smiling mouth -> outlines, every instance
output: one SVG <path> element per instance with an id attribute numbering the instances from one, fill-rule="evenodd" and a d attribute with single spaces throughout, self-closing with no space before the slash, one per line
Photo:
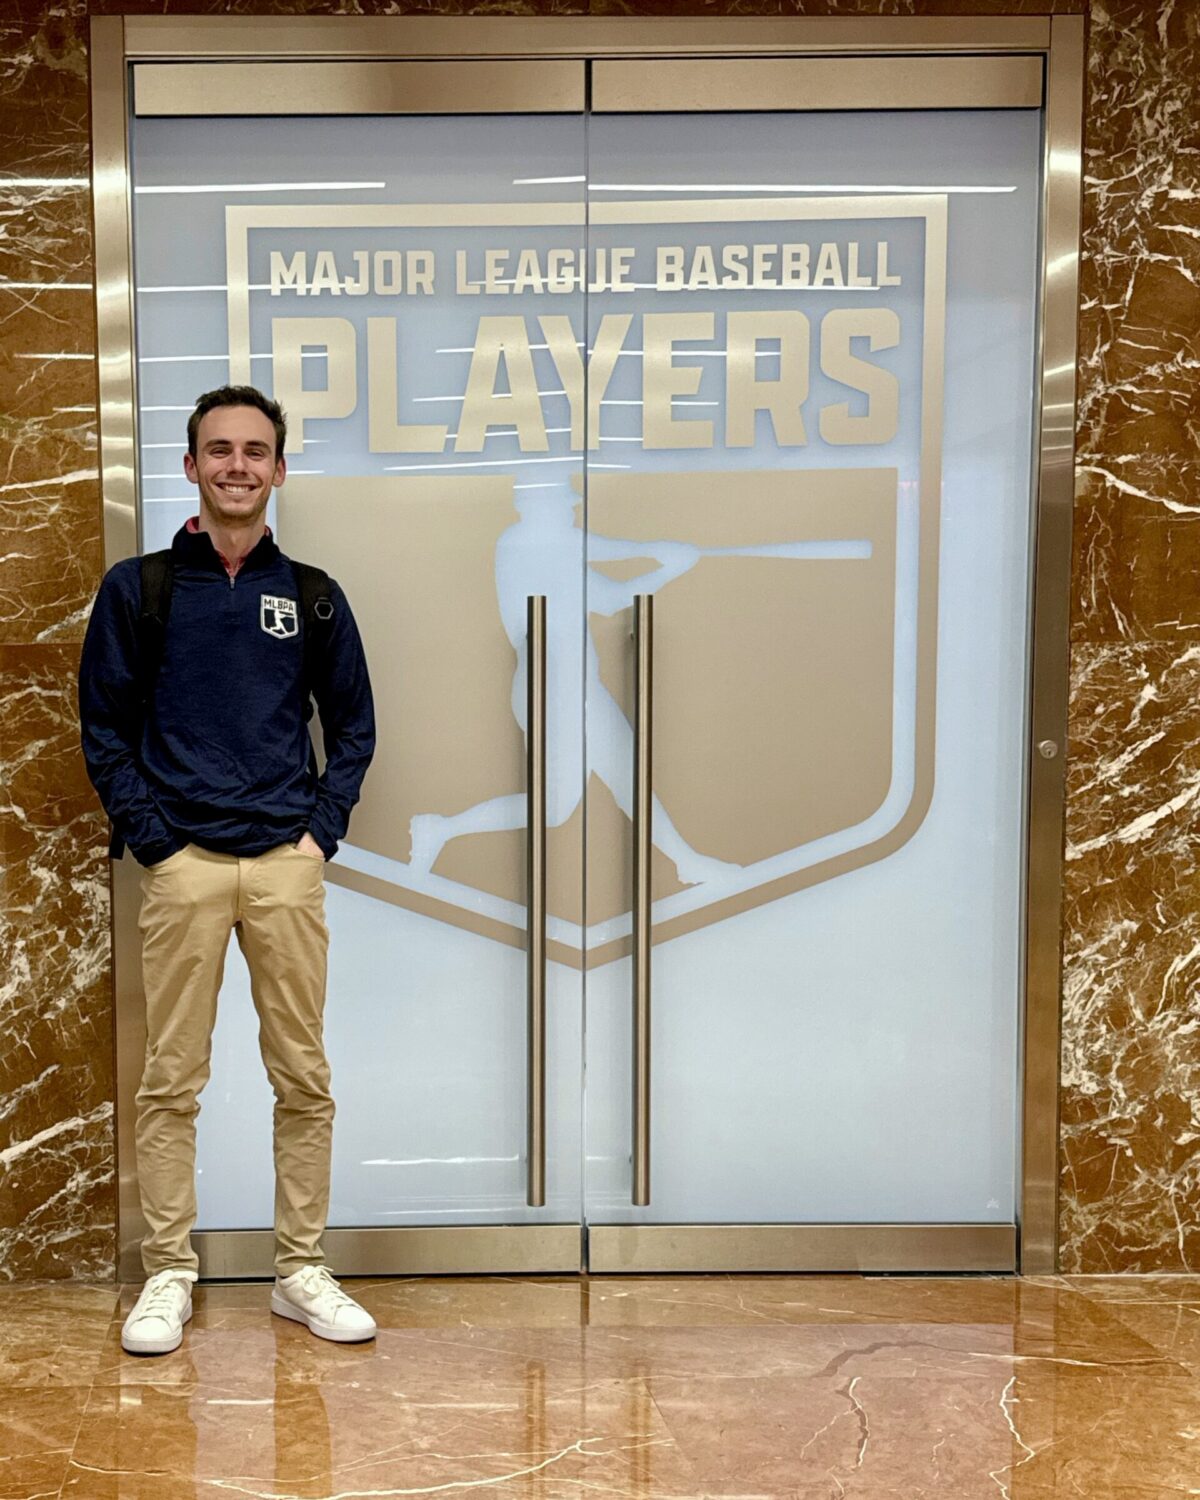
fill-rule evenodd
<path id="1" fill-rule="evenodd" d="M 257 486 L 250 484 L 221 483 L 217 486 L 222 492 L 233 495 L 245 495 L 253 493 L 256 490 Z"/>

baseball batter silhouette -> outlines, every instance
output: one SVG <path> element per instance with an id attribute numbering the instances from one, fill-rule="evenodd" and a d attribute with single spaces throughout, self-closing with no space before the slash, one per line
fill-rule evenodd
<path id="1" fill-rule="evenodd" d="M 527 731 L 526 652 L 528 596 L 547 596 L 547 826 L 558 827 L 571 817 L 580 799 L 573 775 L 555 775 L 555 767 L 576 767 L 582 756 L 582 718 L 572 694 L 552 691 L 555 664 L 571 662 L 577 650 L 584 600 L 581 534 L 573 519 L 577 498 L 565 484 L 514 491 L 518 519 L 497 538 L 495 576 L 501 621 L 518 658 L 511 698 L 513 714 L 523 733 Z M 658 565 L 653 571 L 623 582 L 592 572 L 587 575 L 587 611 L 610 616 L 632 605 L 636 595 L 656 592 L 691 569 L 701 555 L 743 555 L 796 558 L 863 555 L 869 544 L 792 542 L 752 547 L 701 547 L 673 540 L 619 540 L 592 534 L 587 538 L 587 562 L 653 558 Z M 609 788 L 622 812 L 632 820 L 633 728 L 602 680 L 597 652 L 589 630 L 584 632 L 590 768 Z M 521 792 L 497 796 L 452 815 L 425 813 L 412 817 L 410 871 L 429 872 L 448 841 L 461 835 L 524 828 L 527 814 L 526 794 Z M 732 880 L 743 868 L 696 850 L 680 834 L 657 795 L 652 795 L 652 843 L 675 864 L 680 881 L 688 885 Z"/>

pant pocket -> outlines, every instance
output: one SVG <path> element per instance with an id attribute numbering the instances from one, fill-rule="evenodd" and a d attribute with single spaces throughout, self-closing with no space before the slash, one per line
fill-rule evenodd
<path id="1" fill-rule="evenodd" d="M 145 874 L 156 874 L 165 870 L 181 859 L 191 847 L 190 842 L 174 852 L 165 859 L 145 868 Z"/>

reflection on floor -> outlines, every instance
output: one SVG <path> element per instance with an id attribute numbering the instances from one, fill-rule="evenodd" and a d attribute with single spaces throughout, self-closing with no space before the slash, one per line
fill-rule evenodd
<path id="1" fill-rule="evenodd" d="M 727 1500 L 948 1496 L 958 1500 L 1059 1496 L 1104 1500 L 1200 1493 L 1200 1278 L 869 1279 L 696 1277 L 586 1280 L 436 1279 L 349 1282 L 381 1327 L 374 1345 L 332 1346 L 269 1314 L 266 1284 L 200 1287 L 183 1348 L 168 1357 L 123 1356 L 117 1332 L 132 1291 L 61 1284 L 0 1287 L 0 1496 L 31 1497 L 288 1497 L 487 1496 L 502 1500 L 572 1497 L 722 1497 Z"/>

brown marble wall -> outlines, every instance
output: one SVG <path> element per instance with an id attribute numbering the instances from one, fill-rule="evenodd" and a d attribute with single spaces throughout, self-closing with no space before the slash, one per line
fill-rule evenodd
<path id="1" fill-rule="evenodd" d="M 3 899 L 0 905 L 0 1276 L 112 1274 L 114 1222 L 108 889 L 103 824 L 78 754 L 73 687 L 80 639 L 101 567 L 90 223 L 87 55 L 82 4 L 11 4 L 0 19 L 0 676 L 0 852 Z"/>
<path id="2" fill-rule="evenodd" d="M 1200 752 L 1196 730 L 1200 674 L 1200 177 L 1200 7 L 1182 2 L 1145 5 L 1107 0 L 1093 10 L 1086 174 L 1068 823 L 1063 1082 L 1061 1257 L 1065 1270 L 1183 1270 L 1200 1266 L 1200 817 Z"/>
<path id="3" fill-rule="evenodd" d="M 1064 987 L 1062 1265 L 1070 1271 L 1200 1270 L 1200 905 L 1194 897 L 1200 779 L 1191 708 L 1200 690 L 1200 489 L 1196 452 L 1200 417 L 1200 9 L 1190 0 L 1095 0 L 1090 15 L 1089 76 Z M 111 996 L 104 831 L 75 747 L 72 673 L 102 555 L 96 467 L 86 34 L 88 13 L 389 13 L 954 14 L 1083 10 L 1082 0 L 825 0 L 649 0 L 377 0 L 6 0 L 0 20 L 0 518 L 0 596 L 0 852 L 4 874 L 0 928 L 0 1277 L 110 1273 L 114 1214 L 110 1036 Z"/>

